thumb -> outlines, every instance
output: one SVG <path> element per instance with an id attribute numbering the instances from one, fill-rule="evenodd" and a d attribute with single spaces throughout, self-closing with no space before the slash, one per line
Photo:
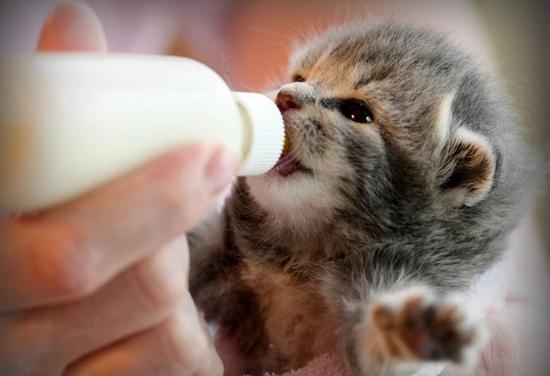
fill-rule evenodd
<path id="1" fill-rule="evenodd" d="M 89 6 L 79 2 L 65 1 L 56 6 L 49 15 L 42 29 L 37 45 L 37 50 L 42 51 L 89 51 L 106 52 L 106 42 L 104 33 L 99 19 Z"/>

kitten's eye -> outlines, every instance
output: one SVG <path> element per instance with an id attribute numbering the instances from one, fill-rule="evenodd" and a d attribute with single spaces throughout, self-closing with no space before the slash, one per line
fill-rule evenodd
<path id="1" fill-rule="evenodd" d="M 305 82 L 305 78 L 302 76 L 298 74 L 295 74 L 292 78 L 292 82 Z"/>
<path id="2" fill-rule="evenodd" d="M 341 103 L 339 107 L 339 111 L 347 118 L 355 122 L 360 123 L 370 123 L 374 121 L 374 117 L 371 111 L 367 105 L 360 101 L 356 100 L 346 100 Z"/>

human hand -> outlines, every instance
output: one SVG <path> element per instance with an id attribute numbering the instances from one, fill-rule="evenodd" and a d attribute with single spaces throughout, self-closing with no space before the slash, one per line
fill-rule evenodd
<path id="1" fill-rule="evenodd" d="M 19 375 L 33 374 L 50 375 L 176 374 L 210 375 L 223 374 L 223 367 L 187 290 L 188 250 L 184 233 L 192 229 L 215 204 L 237 169 L 238 158 L 221 147 L 201 144 L 184 147 L 159 158 L 136 171 L 76 200 L 36 214 L 0 220 L 0 374 Z M 92 11 L 81 3 L 67 2 L 57 7 L 44 26 L 39 43 L 40 50 L 74 50 L 105 51 L 105 41 L 101 27 Z"/>

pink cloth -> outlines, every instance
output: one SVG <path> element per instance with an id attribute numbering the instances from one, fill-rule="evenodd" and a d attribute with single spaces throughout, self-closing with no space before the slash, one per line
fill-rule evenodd
<path id="1" fill-rule="evenodd" d="M 287 372 L 279 376 L 351 376 L 345 367 L 341 359 L 337 356 L 333 354 L 324 354 L 312 360 L 309 364 L 302 368 L 288 372 Z"/>

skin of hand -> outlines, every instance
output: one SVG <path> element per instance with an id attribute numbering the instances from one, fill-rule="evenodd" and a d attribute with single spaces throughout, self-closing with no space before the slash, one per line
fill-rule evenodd
<path id="1" fill-rule="evenodd" d="M 0 222 L 0 374 L 19 375 L 118 375 L 222 375 L 223 367 L 206 328 L 189 295 L 187 277 L 189 257 L 185 232 L 193 228 L 215 205 L 237 170 L 239 158 L 221 146 L 206 144 L 193 144 L 169 153 L 133 172 L 76 200 L 36 214 L 9 218 Z M 44 25 L 38 45 L 40 51 L 106 51 L 105 40 L 101 26 L 95 14 L 85 5 L 75 2 L 65 2 L 56 7 Z"/>

